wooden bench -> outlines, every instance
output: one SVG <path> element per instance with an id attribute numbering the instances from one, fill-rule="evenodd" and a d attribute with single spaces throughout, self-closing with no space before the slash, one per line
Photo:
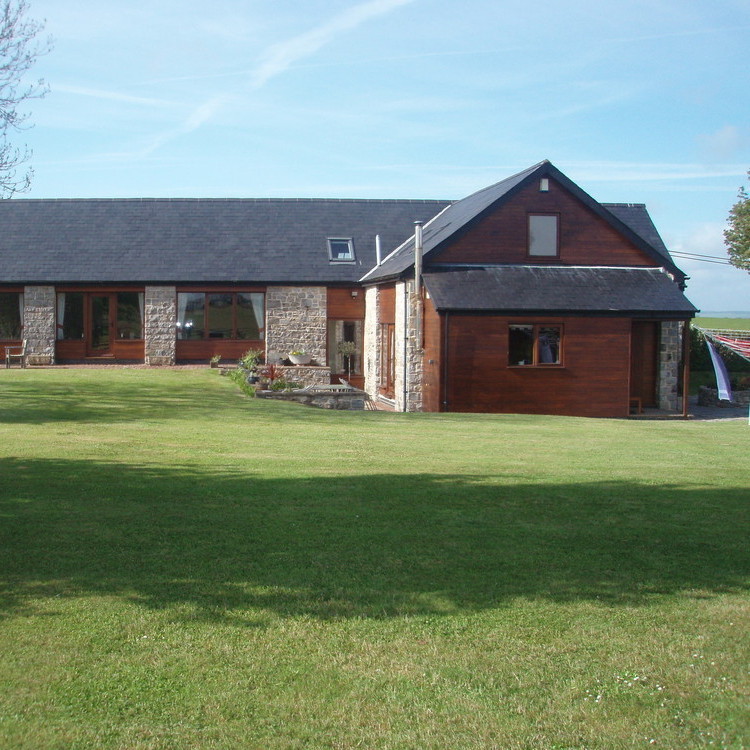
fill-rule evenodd
<path id="1" fill-rule="evenodd" d="M 5 363 L 6 369 L 10 368 L 13 359 L 15 359 L 19 361 L 22 368 L 26 368 L 26 355 L 27 341 L 25 338 L 20 347 L 5 347 Z"/>

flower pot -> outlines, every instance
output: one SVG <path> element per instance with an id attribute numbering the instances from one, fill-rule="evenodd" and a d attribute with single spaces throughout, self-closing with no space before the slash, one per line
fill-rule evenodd
<path id="1" fill-rule="evenodd" d="M 306 365 L 310 363 L 312 358 L 311 355 L 305 353 L 299 354 L 293 354 L 289 353 L 289 358 L 292 363 L 296 365 Z"/>

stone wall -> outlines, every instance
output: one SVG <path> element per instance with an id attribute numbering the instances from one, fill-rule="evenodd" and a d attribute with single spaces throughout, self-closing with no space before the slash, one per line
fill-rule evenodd
<path id="1" fill-rule="evenodd" d="M 395 345 L 394 358 L 395 362 L 394 383 L 395 411 L 406 411 L 404 368 L 405 358 L 407 354 L 404 350 L 404 338 L 408 324 L 408 316 L 405 306 L 405 298 L 408 293 L 407 284 L 399 281 L 395 286 Z"/>
<path id="2" fill-rule="evenodd" d="M 328 409 L 343 410 L 364 410 L 369 400 L 368 394 L 363 391 L 313 391 L 296 390 L 287 392 L 261 391 L 256 391 L 256 397 L 275 400 L 291 401 L 305 405 Z"/>
<path id="3" fill-rule="evenodd" d="M 176 305 L 176 288 L 173 286 L 145 287 L 145 312 L 144 316 L 145 364 L 153 366 L 166 366 L 173 365 L 175 361 L 176 331 L 177 314 Z"/>
<path id="4" fill-rule="evenodd" d="M 297 366 L 280 366 L 285 380 L 302 386 L 315 385 L 329 385 L 331 381 L 331 371 L 329 367 L 308 366 L 301 365 Z"/>
<path id="5" fill-rule="evenodd" d="M 380 379 L 380 364 L 379 347 L 383 344 L 379 343 L 380 331 L 379 323 L 380 315 L 380 299 L 379 288 L 375 286 L 366 288 L 365 295 L 364 349 L 363 347 L 364 389 L 371 397 L 375 399 Z"/>
<path id="6" fill-rule="evenodd" d="M 24 290 L 24 303 L 23 338 L 27 340 L 27 365 L 49 365 L 54 364 L 55 352 L 56 312 L 56 295 L 54 286 L 27 286 Z"/>
<path id="7" fill-rule="evenodd" d="M 658 405 L 661 410 L 678 411 L 681 393 L 678 392 L 683 350 L 682 343 L 682 337 L 683 325 L 682 321 L 662 321 L 661 326 L 659 361 Z"/>
<path id="8" fill-rule="evenodd" d="M 268 286 L 266 294 L 266 351 L 269 358 L 273 352 L 285 359 L 291 351 L 303 351 L 312 356 L 312 364 L 326 365 L 327 317 L 327 295 L 325 287 L 308 286 L 304 287 L 280 287 Z"/>
<path id="9" fill-rule="evenodd" d="M 407 330 L 406 363 L 407 376 L 406 399 L 406 411 L 413 412 L 423 410 L 423 385 L 424 363 L 424 351 L 422 347 L 422 332 L 424 323 L 423 316 L 417 314 L 422 301 L 413 290 L 415 285 L 409 284 L 407 290 L 409 301 L 408 307 Z"/>

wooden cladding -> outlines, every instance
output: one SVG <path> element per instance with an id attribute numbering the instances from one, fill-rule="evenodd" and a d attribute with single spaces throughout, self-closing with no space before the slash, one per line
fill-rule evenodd
<path id="1" fill-rule="evenodd" d="M 551 180 L 549 192 L 540 192 L 536 183 L 527 187 L 501 206 L 468 227 L 462 235 L 453 237 L 449 247 L 429 260 L 439 263 L 558 263 L 570 265 L 655 266 L 654 261 L 566 190 Z M 559 216 L 558 231 L 559 252 L 557 257 L 529 256 L 529 216 L 546 214 Z"/>
<path id="2" fill-rule="evenodd" d="M 547 414 L 611 417 L 627 416 L 629 409 L 629 360 L 631 320 L 616 318 L 565 318 L 564 323 L 564 367 L 508 367 L 509 326 L 513 324 L 562 325 L 559 318 L 524 318 L 489 315 L 485 316 L 450 314 L 443 321 L 443 355 L 446 359 L 442 386 L 444 411 Z"/>
<path id="3" fill-rule="evenodd" d="M 364 319 L 365 315 L 365 289 L 358 287 L 349 287 L 345 288 L 331 287 L 327 289 L 327 317 L 330 319 Z"/>

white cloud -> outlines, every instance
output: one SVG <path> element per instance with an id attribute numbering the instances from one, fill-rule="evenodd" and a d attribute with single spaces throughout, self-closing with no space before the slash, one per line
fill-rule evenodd
<path id="1" fill-rule="evenodd" d="M 141 97 L 115 92 L 78 86 L 58 85 L 54 85 L 53 93 L 63 93 L 91 98 L 115 101 L 124 103 L 142 105 L 151 107 L 155 106 L 162 107 L 174 106 L 174 102 L 153 98 Z"/>
<path id="2" fill-rule="evenodd" d="M 274 45 L 265 54 L 265 58 L 253 73 L 252 82 L 253 88 L 260 88 L 271 79 L 283 73 L 298 60 L 311 56 L 344 32 L 349 31 L 374 18 L 385 14 L 415 0 L 371 0 L 346 10 L 326 22 L 306 32 Z"/>
<path id="3" fill-rule="evenodd" d="M 147 145 L 138 152 L 137 156 L 144 157 L 150 155 L 167 143 L 182 135 L 193 132 L 211 120 L 233 97 L 223 94 L 205 101 L 194 108 L 182 122 L 174 128 L 167 130 L 152 137 Z"/>

